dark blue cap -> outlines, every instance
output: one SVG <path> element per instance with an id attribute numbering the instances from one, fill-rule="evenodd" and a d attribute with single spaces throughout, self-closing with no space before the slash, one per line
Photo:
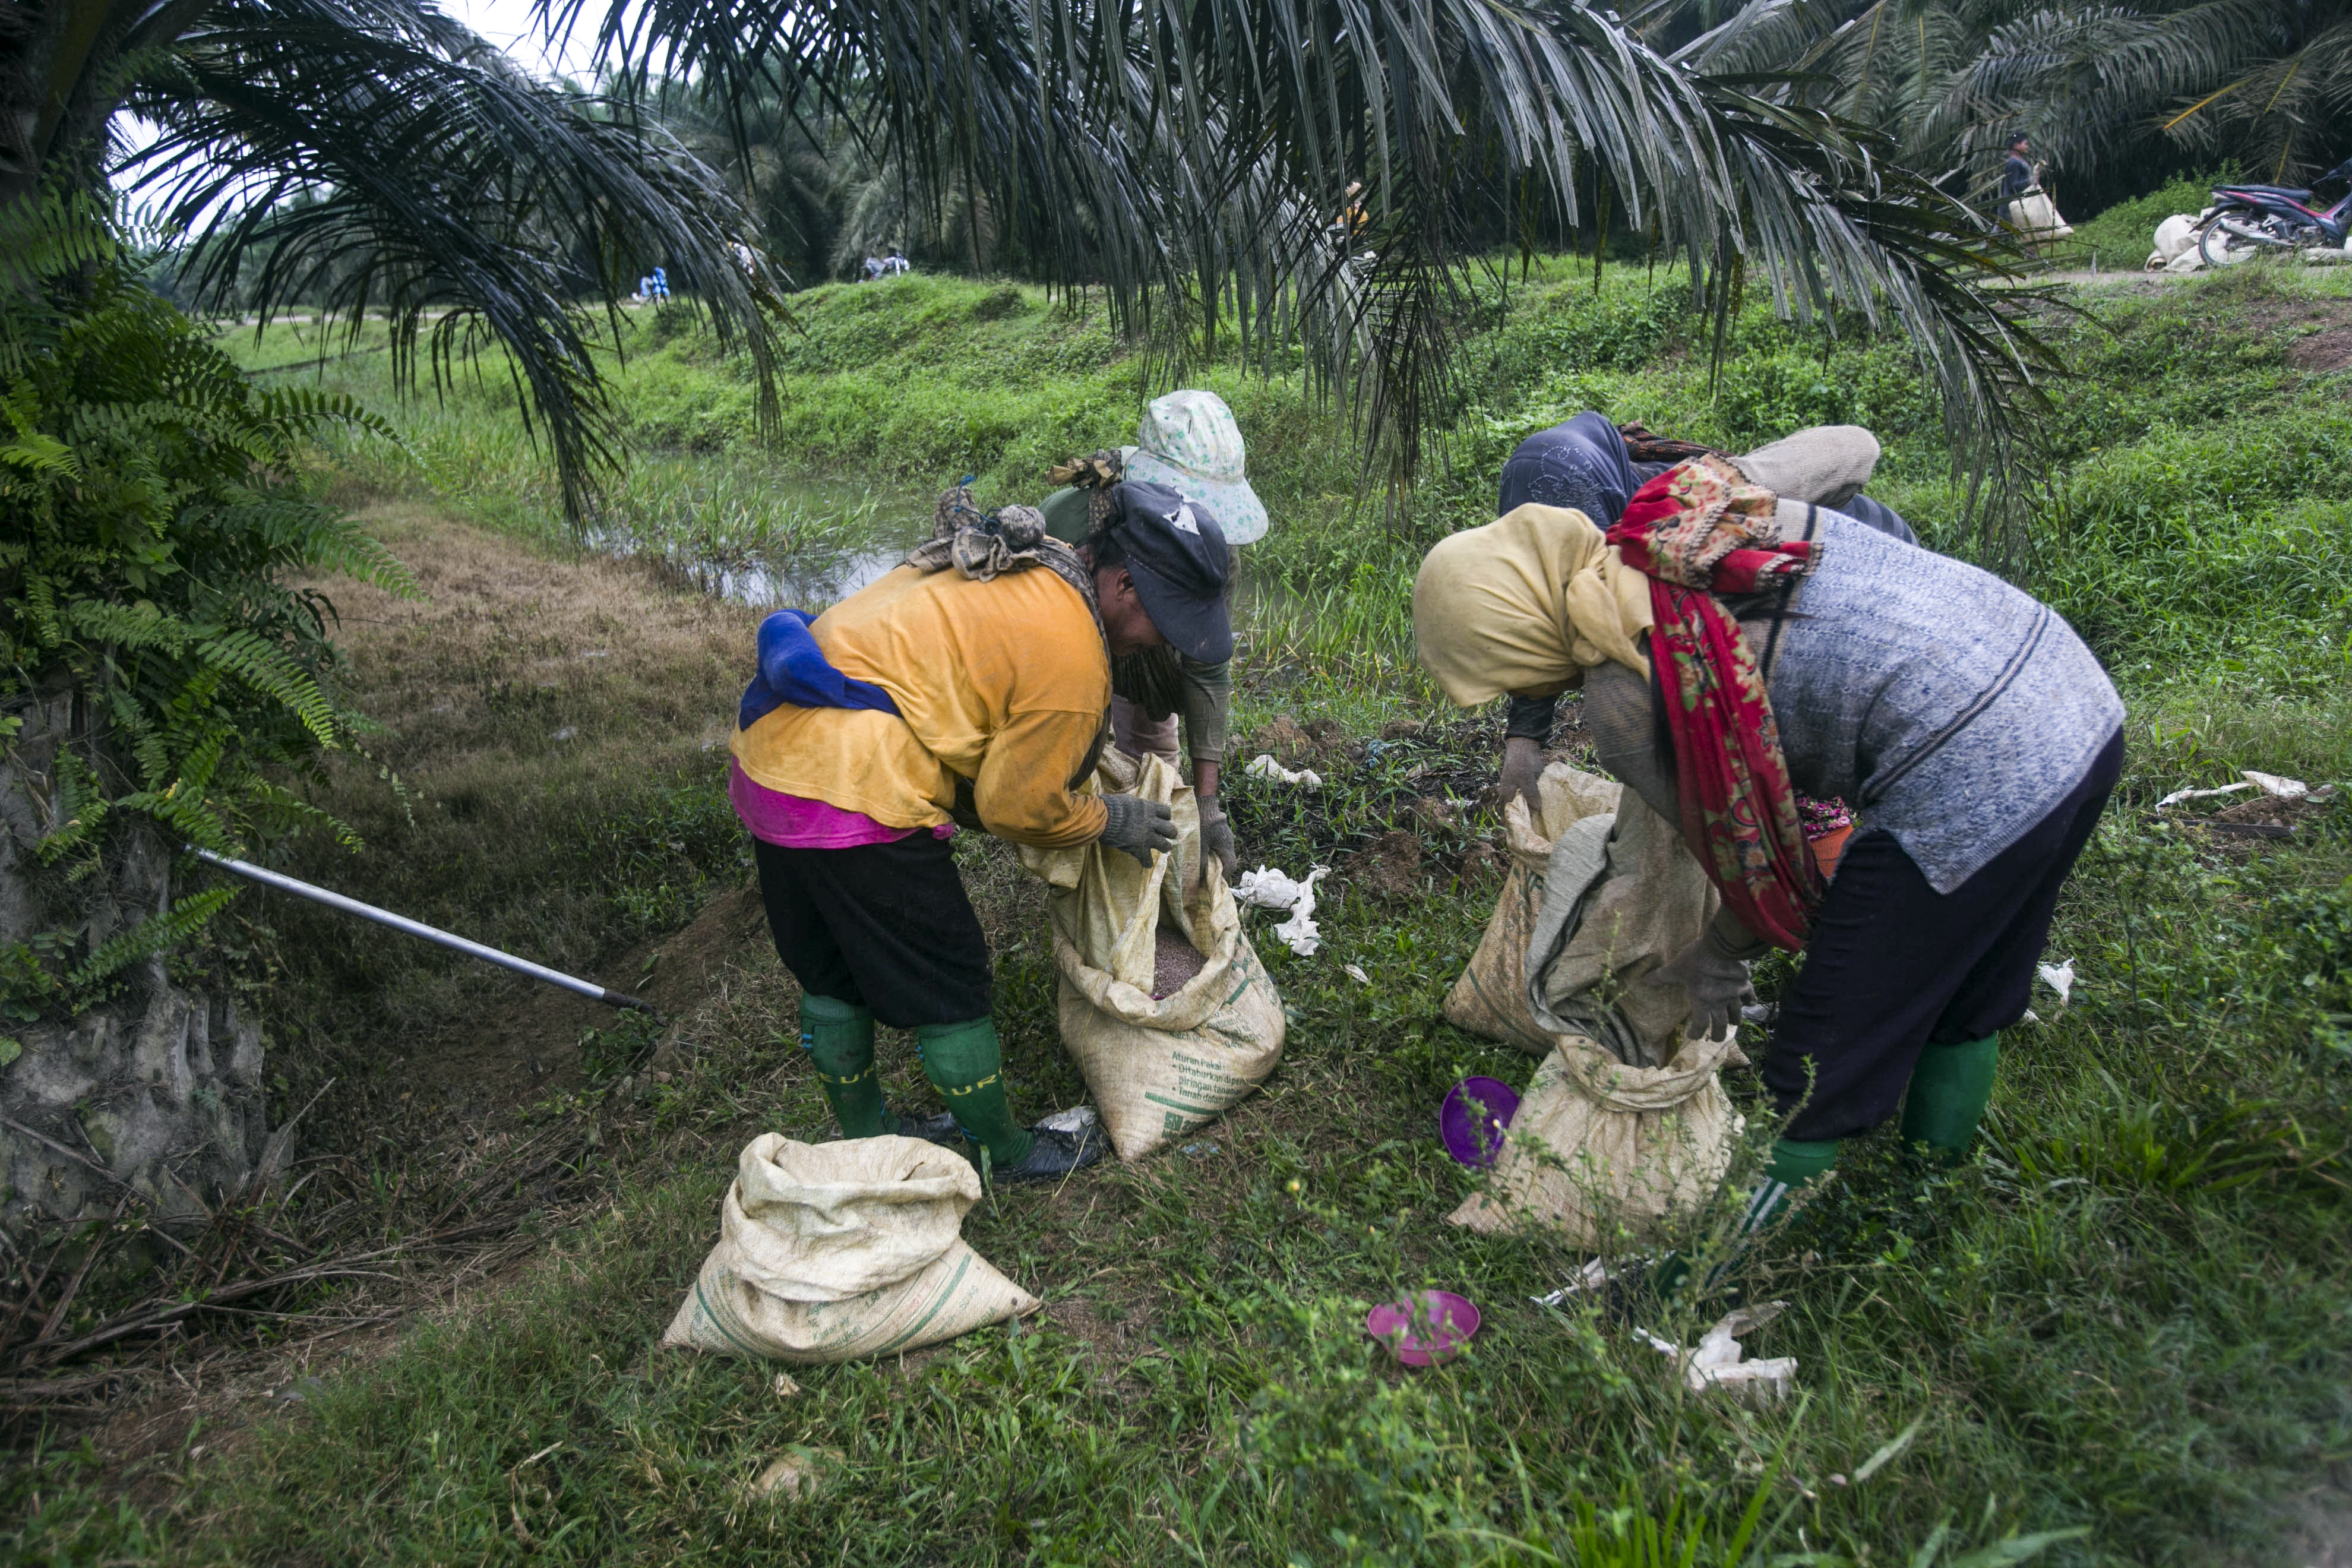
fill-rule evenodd
<path id="1" fill-rule="evenodd" d="M 1157 484 L 1129 480 L 1116 487 L 1114 512 L 1102 530 L 1104 537 L 1115 542 L 1153 626 L 1181 653 L 1200 664 L 1221 664 L 1231 658 L 1234 644 L 1227 599 L 1232 558 L 1220 523 L 1203 504 Z"/>

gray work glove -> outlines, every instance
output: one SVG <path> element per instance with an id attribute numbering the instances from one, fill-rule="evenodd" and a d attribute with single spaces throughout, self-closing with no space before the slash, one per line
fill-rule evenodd
<path id="1" fill-rule="evenodd" d="M 1496 790 L 1496 805 L 1505 807 L 1515 795 L 1524 799 L 1532 816 L 1540 807 L 1538 781 L 1547 765 L 1543 749 L 1535 740 L 1522 736 L 1514 736 L 1506 740 L 1505 757 Z"/>
<path id="2" fill-rule="evenodd" d="M 1757 1000 L 1745 963 L 1727 952 L 1711 930 L 1664 965 L 1658 973 L 1662 979 L 1685 984 L 1693 1009 L 1687 1032 L 1717 1039 L 1738 1027 L 1742 1005 Z"/>
<path id="3" fill-rule="evenodd" d="M 1179 840 L 1170 805 L 1145 800 L 1129 794 L 1115 794 L 1103 797 L 1108 813 L 1100 839 L 1106 846 L 1127 852 L 1148 869 L 1151 867 L 1153 852 L 1172 853 Z"/>
<path id="4" fill-rule="evenodd" d="M 1220 864 L 1229 883 L 1238 875 L 1238 854 L 1234 836 L 1217 796 L 1212 795 L 1199 799 L 1200 841 L 1204 857 L 1213 857 Z"/>

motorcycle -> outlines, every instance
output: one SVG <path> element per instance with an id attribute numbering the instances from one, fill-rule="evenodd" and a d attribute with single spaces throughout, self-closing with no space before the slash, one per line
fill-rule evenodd
<path id="1" fill-rule="evenodd" d="M 2207 267 L 2229 266 L 2258 254 L 2319 248 L 2343 249 L 2352 230 L 2352 190 L 2332 206 L 2317 210 L 2306 205 L 2314 190 L 2254 184 L 2219 186 L 2212 191 L 2213 205 L 2200 221 L 2199 251 Z M 2348 159 L 2315 181 L 2318 185 L 2339 180 L 2352 181 L 2352 159 Z"/>

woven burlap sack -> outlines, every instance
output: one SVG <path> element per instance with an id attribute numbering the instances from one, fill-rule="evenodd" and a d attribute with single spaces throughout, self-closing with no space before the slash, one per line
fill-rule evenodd
<path id="1" fill-rule="evenodd" d="M 1116 1152 L 1131 1161 L 1214 1120 L 1254 1091 L 1279 1063 L 1286 1025 L 1280 996 L 1241 927 L 1240 913 L 1215 858 L 1201 857 L 1193 791 L 1158 756 L 1148 756 L 1129 786 L 1134 795 L 1171 804 L 1179 831 L 1179 847 L 1147 869 L 1130 856 L 1097 844 L 1057 851 L 1024 850 L 1024 861 L 1050 883 L 1049 906 L 1059 984 L 1061 1038 L 1081 1070 Z M 1181 988 L 1160 999 L 1153 998 L 1157 936 L 1162 921 L 1171 923 L 1204 957 L 1201 970 Z"/>
<path id="2" fill-rule="evenodd" d="M 1528 1000 L 1526 964 L 1529 942 L 1543 899 L 1545 874 L 1556 838 L 1580 817 L 1615 811 L 1620 785 L 1557 761 L 1547 767 L 1538 783 L 1539 808 L 1531 815 L 1524 800 L 1515 797 L 1504 807 L 1507 876 L 1495 912 L 1466 970 L 1444 1000 L 1443 1016 L 1460 1028 L 1538 1056 L 1550 1050 L 1554 1040 L 1533 1019 Z"/>
<path id="3" fill-rule="evenodd" d="M 1449 1217 L 1451 1222 L 1487 1234 L 1527 1225 L 1558 1231 L 1570 1246 L 1609 1251 L 1653 1234 L 1660 1218 L 1700 1203 L 1722 1179 L 1744 1124 L 1720 1085 L 1719 1068 L 1737 1059 L 1735 1039 L 1688 1039 L 1666 1067 L 1652 1068 L 1627 1067 L 1590 1038 L 1566 1035 L 1539 1066 L 1518 1108 L 1485 1192 L 1469 1197 Z"/>
<path id="4" fill-rule="evenodd" d="M 919 1140 L 892 1135 L 811 1145 L 764 1133 L 742 1150 L 738 1173 L 722 1204 L 720 1237 L 662 1342 L 727 1354 L 801 1363 L 833 1363 L 886 1355 L 944 1341 L 1037 1310 L 1038 1300 L 1008 1280 L 960 1237 L 961 1220 L 982 1194 L 978 1173 L 963 1156 Z"/>

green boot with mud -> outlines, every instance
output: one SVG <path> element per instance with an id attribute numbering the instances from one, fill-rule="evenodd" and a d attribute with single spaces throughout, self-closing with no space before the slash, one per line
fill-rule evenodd
<path id="1" fill-rule="evenodd" d="M 1751 1194 L 1726 1256 L 1707 1269 L 1698 1289 L 1710 1295 L 1721 1287 L 1724 1277 L 1752 1240 L 1781 1217 L 1792 1197 L 1812 1184 L 1833 1167 L 1840 1147 L 1840 1140 L 1811 1142 L 1782 1138 L 1776 1141 L 1771 1158 Z M 1692 1258 L 1673 1252 L 1656 1265 L 1640 1283 L 1659 1300 L 1677 1296 L 1687 1286 L 1696 1267 Z"/>

